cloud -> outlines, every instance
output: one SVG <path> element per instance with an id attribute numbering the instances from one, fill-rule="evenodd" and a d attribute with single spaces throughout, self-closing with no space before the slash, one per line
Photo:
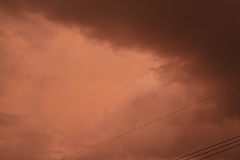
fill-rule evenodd
<path id="1" fill-rule="evenodd" d="M 97 157 L 101 157 L 101 159 L 137 159 L 144 160 L 144 159 L 169 160 L 211 145 L 234 136 L 239 133 L 239 120 L 232 117 L 225 117 L 225 114 L 219 112 L 218 106 L 219 98 L 212 98 L 214 99 L 202 103 L 189 109 L 165 119 L 162 120 L 108 143 L 86 152 L 75 156 L 71 159 L 93 159 Z M 103 121 L 99 122 L 96 128 L 101 131 L 106 133 L 106 138 L 95 142 L 95 144 L 118 135 L 125 132 L 138 127 L 175 111 L 180 108 L 193 103 L 200 94 L 199 91 L 194 88 L 188 88 L 179 84 L 174 84 L 158 85 L 156 90 L 149 92 L 142 92 L 142 96 L 138 94 L 120 107 L 113 113 L 106 112 L 103 116 Z M 237 159 L 238 156 L 237 149 L 236 149 L 221 155 L 213 157 L 212 159 Z"/>
<path id="2" fill-rule="evenodd" d="M 35 127 L 33 126 L 38 124 L 36 123 L 34 124 L 30 124 L 34 121 L 34 118 L 25 117 L 20 115 L 16 115 L 2 112 L 0 112 L 0 127 L 1 125 L 0 132 L 1 137 L 0 140 L 0 146 L 1 150 L 0 157 L 2 159 L 6 159 L 10 160 L 17 159 L 51 159 L 51 145 L 50 145 L 53 140 L 53 138 L 48 134 L 44 128 L 39 125 L 37 126 L 39 127 Z"/>
<path id="3" fill-rule="evenodd" d="M 0 29 L 1 33 L 0 40 L 1 44 L 0 55 L 0 75 L 1 77 L 0 92 L 0 146 L 1 150 L 0 155 L 0 159 L 6 159 L 10 160 L 19 159 L 23 160 L 26 159 L 53 159 L 54 155 L 52 150 L 52 146 L 54 139 L 49 131 L 48 126 L 43 117 L 40 117 L 38 111 L 38 106 L 40 106 L 40 94 L 47 91 L 50 84 L 52 85 L 53 79 L 47 76 L 37 76 L 29 72 L 25 64 L 25 54 L 33 53 L 28 51 L 40 50 L 43 51 L 46 47 L 41 38 L 41 34 L 30 37 L 34 34 L 26 34 L 30 32 L 28 27 L 36 23 L 32 21 L 28 21 L 30 18 L 24 22 L 21 20 L 17 20 L 9 16 L 1 16 L 0 21 L 4 22 Z M 43 26 L 38 26 L 40 30 L 45 28 Z M 51 33 L 47 35 L 51 38 Z M 50 31 L 53 35 L 55 33 Z M 35 40 L 37 36 L 39 39 Z M 36 47 L 40 45 L 40 48 Z"/>
<path id="4" fill-rule="evenodd" d="M 7 114 L 0 112 L 0 116 L 1 114 L 0 119 L 0 125 L 3 126 L 7 126 L 17 124 L 17 123 L 20 118 L 21 117 L 19 117 L 15 115 Z"/>
<path id="5" fill-rule="evenodd" d="M 0 6 L 4 14 L 23 19 L 30 14 L 41 14 L 50 21 L 69 27 L 77 27 L 84 36 L 91 40 L 110 43 L 113 47 L 120 48 L 134 49 L 153 54 L 162 64 L 150 70 L 157 77 L 148 77 L 137 82 L 138 89 L 132 96 L 121 105 L 116 108 L 114 112 L 104 112 L 100 121 L 91 132 L 95 132 L 95 136 L 99 135 L 105 138 L 113 136 L 148 122 L 165 114 L 202 99 L 240 82 L 240 44 L 240 20 L 240 3 L 234 0 L 228 1 L 199 1 L 193 0 L 175 1 L 141 1 L 137 0 L 127 1 L 116 1 L 108 0 L 96 1 L 92 0 L 72 1 L 62 1 L 26 0 L 21 1 L 11 0 L 0 2 Z M 102 147 L 95 151 L 81 155 L 83 159 L 124 159 L 170 159 L 192 150 L 206 146 L 239 133 L 240 106 L 239 87 L 232 90 L 199 105 L 195 108 L 163 122 L 159 128 L 155 126 L 147 128 L 123 139 Z M 236 159 L 240 155 L 234 151 L 223 154 L 223 159 Z M 100 139 L 91 138 L 89 144 L 97 143 Z M 146 89 L 152 81 L 150 89 Z M 82 148 L 76 146 L 72 149 Z M 220 159 L 216 157 L 211 159 Z"/>
<path id="6" fill-rule="evenodd" d="M 240 23 L 238 19 L 240 15 L 239 7 L 240 5 L 238 1 L 180 1 L 130 1 L 111 1 L 107 0 L 99 1 L 72 1 L 66 4 L 66 1 L 40 1 L 36 0 L 32 1 L 2 1 L 1 6 L 9 13 L 41 13 L 50 20 L 69 26 L 74 26 L 78 27 L 84 32 L 86 36 L 101 40 L 102 41 L 107 41 L 116 46 L 134 47 L 151 50 L 156 54 L 162 57 L 177 60 L 168 65 L 173 67 L 180 68 L 185 72 L 191 76 L 191 81 L 201 80 L 202 81 L 220 81 L 221 85 L 233 84 L 239 82 L 239 53 L 239 27 Z"/>

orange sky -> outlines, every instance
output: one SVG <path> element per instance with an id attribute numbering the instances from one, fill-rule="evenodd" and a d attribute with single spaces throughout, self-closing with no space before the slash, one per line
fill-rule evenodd
<path id="1" fill-rule="evenodd" d="M 47 132 L 58 140 L 64 138 L 61 136 L 68 136 L 74 138 L 71 140 L 78 139 L 78 135 L 82 132 L 88 132 L 94 124 L 100 120 L 105 112 L 113 112 L 123 103 L 143 86 L 150 90 L 148 83 L 154 80 L 150 73 L 149 67 L 155 67 L 160 63 L 155 61 L 153 56 L 139 53 L 138 51 L 122 49 L 113 49 L 107 43 L 101 44 L 89 41 L 81 35 L 77 29 L 73 28 L 67 28 L 60 25 L 51 23 L 45 20 L 42 16 L 36 15 L 28 15 L 26 21 L 17 21 L 19 20 L 2 18 L 5 23 L 2 31 L 4 35 L 1 39 L 4 48 L 7 52 L 3 60 L 5 75 L 3 96 L 1 98 L 1 112 L 27 116 L 27 126 L 38 130 L 38 126 L 46 128 Z"/>
<path id="2" fill-rule="evenodd" d="M 0 1 L 0 62 L 0 159 L 7 160 L 23 159 L 40 160 L 58 160 L 115 136 L 145 124 L 238 83 L 240 79 L 239 42 L 240 35 L 238 30 L 240 14 L 239 9 L 240 3 L 232 1 L 226 8 L 223 2 L 216 6 L 211 3 L 193 3 L 143 2 L 122 2 L 112 3 L 106 0 L 99 5 L 97 1 L 85 2 L 72 1 L 67 3 L 63 1 L 58 3 L 36 0 L 19 2 L 12 0 L 8 2 Z M 169 160 L 237 135 L 240 130 L 239 87 L 202 103 L 192 108 L 113 141 L 67 159 L 71 160 L 79 159 L 90 160 Z M 221 155 L 210 158 L 210 160 L 237 160 L 240 155 L 238 147 Z M 133 7 L 137 3 L 139 8 Z"/>

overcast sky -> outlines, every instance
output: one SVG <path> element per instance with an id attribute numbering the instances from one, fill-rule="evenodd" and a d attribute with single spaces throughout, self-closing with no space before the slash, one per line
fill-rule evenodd
<path id="1" fill-rule="evenodd" d="M 130 0 L 0 0 L 0 160 L 58 160 L 147 123 L 203 99 L 240 82 L 240 1 L 236 0 Z M 70 160 L 170 160 L 235 136 L 240 133 L 240 90 L 239 86 L 205 101 L 186 110 L 105 144 L 68 158 Z M 238 160 L 240 156 L 239 147 L 209 158 L 209 160 Z"/>

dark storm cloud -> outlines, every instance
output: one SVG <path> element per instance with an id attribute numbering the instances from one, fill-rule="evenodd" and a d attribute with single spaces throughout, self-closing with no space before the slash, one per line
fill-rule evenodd
<path id="1" fill-rule="evenodd" d="M 234 83 L 238 82 L 239 78 L 239 55 L 240 47 L 239 43 L 240 37 L 240 9 L 240 1 L 195 1 L 156 1 L 152 0 L 148 1 L 115 1 L 105 0 L 99 1 L 87 0 L 79 1 L 75 0 L 69 1 L 47 1 L 33 0 L 17 1 L 11 0 L 9 1 L 1 1 L 1 8 L 12 14 L 27 13 L 27 12 L 44 14 L 48 18 L 54 21 L 67 25 L 80 27 L 87 36 L 98 39 L 108 41 L 114 45 L 128 47 L 134 47 L 153 50 L 158 54 L 170 58 L 178 58 L 177 64 L 184 62 L 193 63 L 193 65 L 188 64 L 184 65 L 187 69 L 189 73 L 200 79 L 209 77 L 209 79 L 215 78 Z"/>

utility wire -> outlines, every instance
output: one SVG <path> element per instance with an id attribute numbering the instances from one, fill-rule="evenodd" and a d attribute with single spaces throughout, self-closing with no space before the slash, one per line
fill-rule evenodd
<path id="1" fill-rule="evenodd" d="M 240 137 L 240 135 L 239 135 L 237 136 L 236 136 L 232 138 L 226 140 L 215 144 L 205 148 L 199 150 L 191 153 L 183 156 L 176 159 L 174 160 L 177 160 L 187 157 L 191 155 L 193 155 L 200 152 L 208 149 L 219 145 L 232 140 Z"/>
<path id="2" fill-rule="evenodd" d="M 222 146 L 212 149 L 208 151 L 203 152 L 205 153 L 198 154 L 187 159 L 185 160 L 189 160 L 192 159 L 196 157 L 198 157 L 207 153 L 209 153 L 216 150 L 223 148 L 227 146 L 235 143 L 240 141 L 240 140 L 239 140 L 232 142 Z"/>
<path id="3" fill-rule="evenodd" d="M 80 151 L 75 153 L 62 158 L 60 160 L 66 159 L 68 158 L 76 155 L 91 149 L 106 143 L 108 142 L 116 139 L 130 133 L 147 126 L 151 124 L 166 118 L 175 114 L 182 111 L 187 109 L 193 106 L 209 99 L 216 96 L 221 94 L 236 87 L 240 85 L 240 83 L 237 84 L 232 86 L 216 93 L 210 96 L 196 102 L 180 109 L 168 114 L 153 121 L 147 123 L 134 129 L 128 131 L 112 138 L 104 141 L 92 146 Z"/>
<path id="4" fill-rule="evenodd" d="M 240 146 L 240 144 L 233 146 L 228 148 L 215 153 L 207 156 L 200 159 L 198 160 L 202 160 L 210 157 L 223 152 L 231 149 L 236 147 Z"/>

